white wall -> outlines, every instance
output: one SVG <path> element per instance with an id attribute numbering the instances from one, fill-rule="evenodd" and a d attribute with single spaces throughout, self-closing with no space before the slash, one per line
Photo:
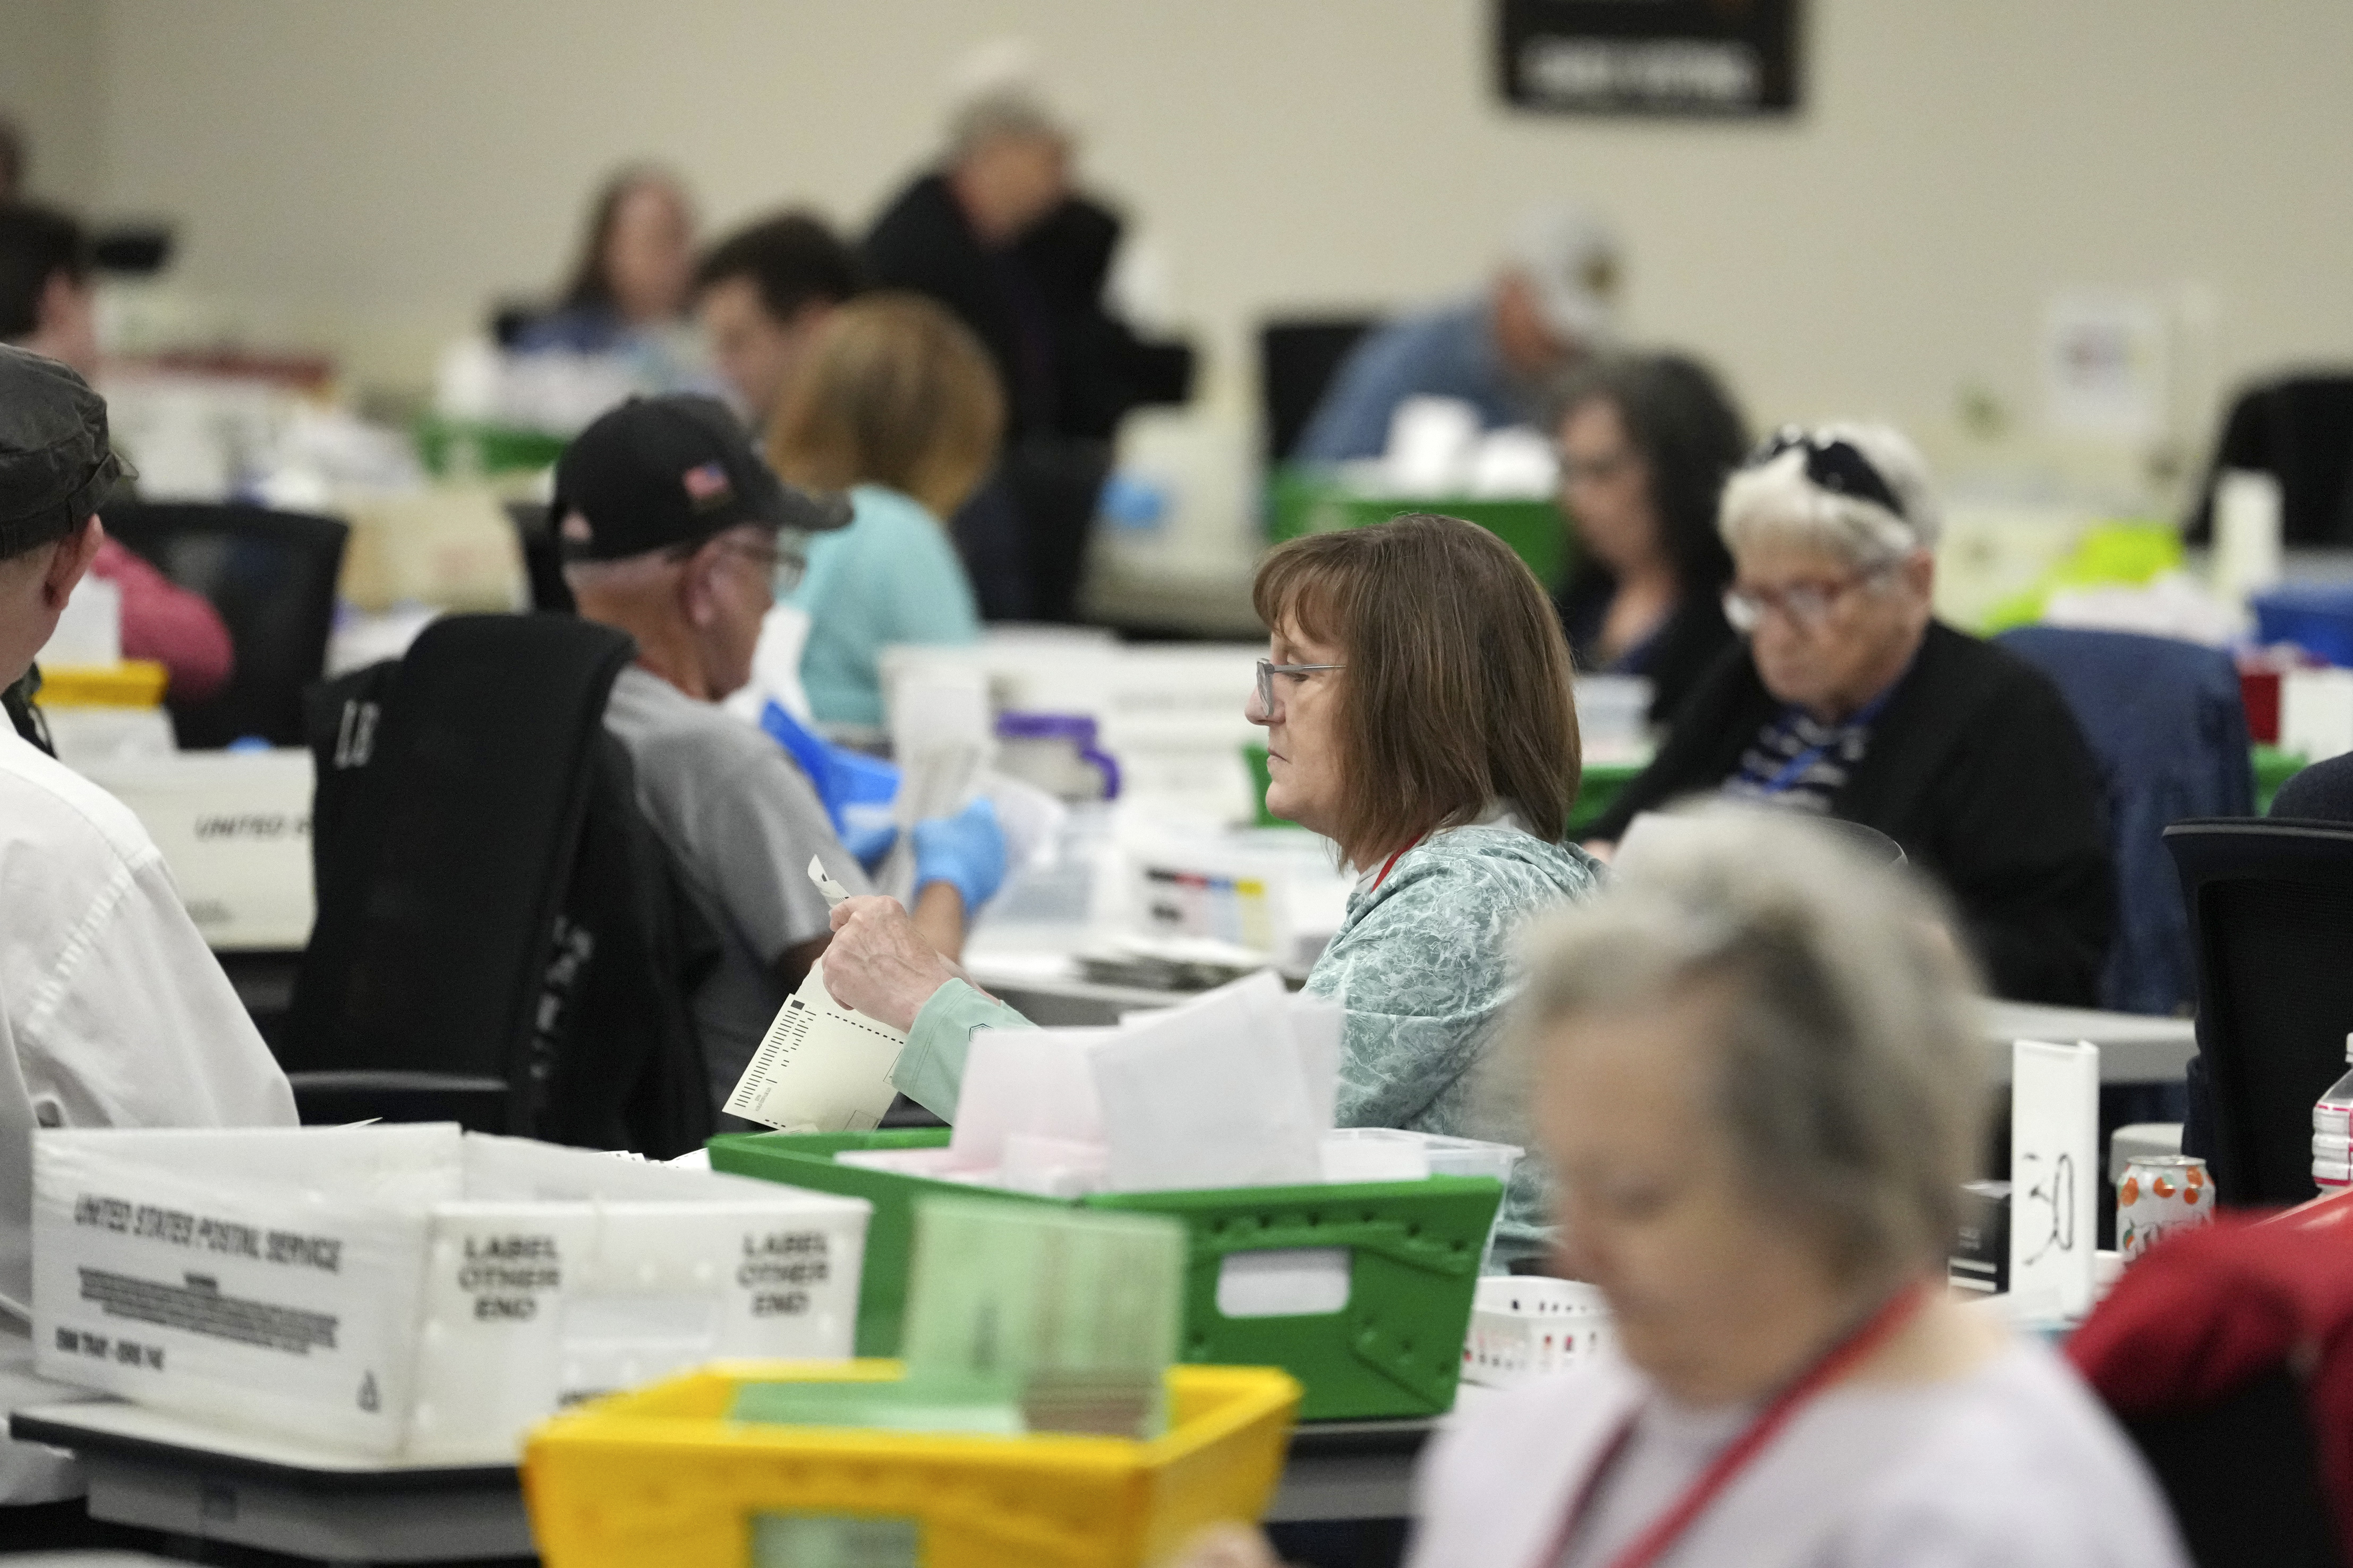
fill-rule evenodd
<path id="1" fill-rule="evenodd" d="M 100 151 L 101 10 L 89 0 L 0 0 L 0 111 L 17 123 L 31 145 L 31 193 L 59 202 L 84 203 L 98 195 Z"/>
<path id="2" fill-rule="evenodd" d="M 2214 382 L 2287 360 L 2353 356 L 2352 8 L 2341 0 L 1813 0 L 1803 114 L 1791 123 L 1654 123 L 1518 116 L 1493 101 L 1487 0 L 103 0 L 96 93 L 105 110 L 96 195 L 109 210 L 171 212 L 185 220 L 185 279 L 287 332 L 332 338 L 374 375 L 421 381 L 433 341 L 472 321 L 489 295 L 551 283 L 569 252 L 586 189 L 616 161 L 649 153 L 684 168 L 721 224 L 791 197 L 863 221 L 931 143 L 948 63 L 977 40 L 1010 33 L 1036 39 L 1090 130 L 1086 164 L 1166 249 L 1185 310 L 1220 350 L 1219 397 L 1240 405 L 1247 328 L 1271 306 L 1409 302 L 1465 286 L 1523 204 L 1553 192 L 1586 195 L 1617 216 L 1630 240 L 1631 321 L 1641 334 L 1698 348 L 1725 367 L 1757 416 L 1873 411 L 1910 423 L 1950 464 L 1992 461 L 1960 441 L 1951 415 L 1962 389 L 1980 385 L 2031 423 L 2036 321 L 2056 285 L 2199 286 L 2213 302 L 2215 363 L 2189 367 L 2201 434 Z M 0 62 L 26 28 L 0 26 Z"/>

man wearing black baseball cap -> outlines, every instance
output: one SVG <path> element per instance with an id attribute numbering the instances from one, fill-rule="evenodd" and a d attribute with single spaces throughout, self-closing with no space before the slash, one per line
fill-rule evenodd
<path id="1" fill-rule="evenodd" d="M 155 846 L 136 817 L 119 802 L 0 722 L 0 1409 L 60 1397 L 63 1391 L 35 1378 L 29 1330 L 31 1135 L 39 1127 L 292 1125 L 296 1113 L 288 1084 L 184 907 Z M 96 510 L 120 469 L 110 445 L 105 404 L 70 368 L 37 354 L 0 345 L 0 689 L 14 685 L 29 668 L 105 537 Z M 0 1440 L 0 1542 L 26 1546 L 100 1539 L 76 1501 L 84 1487 L 77 1467 L 55 1450 Z"/>
<path id="2" fill-rule="evenodd" d="M 751 679 L 754 651 L 780 574 L 795 576 L 807 534 L 846 525 L 849 503 L 785 486 L 752 451 L 735 417 L 715 399 L 681 395 L 629 401 L 589 425 L 559 457 L 550 517 L 580 615 L 632 635 L 639 654 L 614 685 L 606 726 L 628 749 L 636 772 L 638 804 L 707 919 L 723 934 L 724 956 L 691 998 L 716 1105 L 723 1104 L 774 1018 L 830 939 L 828 906 L 804 870 L 813 856 L 852 893 L 871 890 L 858 862 L 842 846 L 811 782 L 775 740 L 717 706 Z M 1003 839 L 984 803 L 961 817 L 917 825 L 915 926 L 949 958 L 960 952 L 967 913 L 993 891 L 1003 872 Z"/>

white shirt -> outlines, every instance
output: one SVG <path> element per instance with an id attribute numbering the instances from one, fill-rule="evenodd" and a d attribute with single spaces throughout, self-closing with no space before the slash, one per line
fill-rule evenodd
<path id="1" fill-rule="evenodd" d="M 2162 1496 L 2126 1438 L 2073 1373 L 2040 1342 L 2019 1341 L 1965 1376 L 1915 1384 L 1839 1384 L 1810 1401 L 1703 1511 L 1662 1560 L 1662 1568 L 2187 1568 L 2188 1560 Z M 1676 1409 L 1623 1360 L 1610 1356 L 1471 1406 L 1450 1424 L 1420 1464 L 1411 1568 L 1581 1568 L 1609 1563 L 1671 1505 L 1744 1426 L 1743 1415 Z M 1551 1555 L 1567 1510 L 1624 1420 L 1644 1412 L 1563 1557 Z"/>
<path id="2" fill-rule="evenodd" d="M 0 1410 L 69 1394 L 33 1377 L 29 1328 L 32 1135 L 40 1127 L 292 1125 L 297 1120 L 290 1088 L 183 906 L 157 848 L 129 808 L 26 742 L 0 721 Z M 55 1450 L 0 1441 L 0 1505 L 77 1495 L 80 1481 Z"/>

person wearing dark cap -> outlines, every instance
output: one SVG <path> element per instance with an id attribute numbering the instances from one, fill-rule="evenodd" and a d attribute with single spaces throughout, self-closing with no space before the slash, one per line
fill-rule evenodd
<path id="1" fill-rule="evenodd" d="M 814 856 L 833 879 L 855 893 L 871 890 L 858 862 L 842 846 L 811 782 L 775 740 L 722 710 L 718 701 L 750 680 L 754 649 L 778 577 L 796 578 L 807 536 L 845 526 L 849 506 L 785 485 L 753 453 L 735 416 L 716 399 L 683 395 L 630 401 L 593 422 L 558 458 L 551 517 L 580 615 L 633 636 L 638 657 L 617 679 L 605 721 L 633 761 L 639 805 L 708 921 L 721 932 L 725 956 L 694 988 L 691 1003 L 716 1104 L 723 1104 L 776 1015 L 830 940 L 829 908 L 804 869 Z M 952 960 L 960 952 L 967 915 L 994 892 L 1004 873 L 1004 839 L 985 800 L 957 817 L 916 825 L 914 921 L 923 938 Z"/>
<path id="2" fill-rule="evenodd" d="M 40 1127 L 292 1125 L 296 1112 L 290 1087 L 183 905 L 157 848 L 131 811 L 5 726 L 0 725 L 0 1409 L 62 1396 L 35 1377 L 29 1330 L 32 1133 Z M 43 356 L 0 346 L 0 688 L 17 682 L 54 630 L 69 597 L 105 539 L 97 506 L 121 469 L 110 447 L 105 404 L 71 369 Z M 0 1441 L 0 1542 L 27 1546 L 74 1537 L 82 1482 L 72 1461 L 51 1448 Z"/>

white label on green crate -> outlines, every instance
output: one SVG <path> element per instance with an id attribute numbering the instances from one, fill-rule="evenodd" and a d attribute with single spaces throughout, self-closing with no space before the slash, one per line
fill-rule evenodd
<path id="1" fill-rule="evenodd" d="M 1217 1292 L 1217 1307 L 1224 1317 L 1240 1319 L 1287 1316 L 1329 1315 L 1345 1310 L 1351 1293 L 1352 1251 L 1344 1247 L 1272 1249 L 1228 1253 L 1221 1260 Z"/>

